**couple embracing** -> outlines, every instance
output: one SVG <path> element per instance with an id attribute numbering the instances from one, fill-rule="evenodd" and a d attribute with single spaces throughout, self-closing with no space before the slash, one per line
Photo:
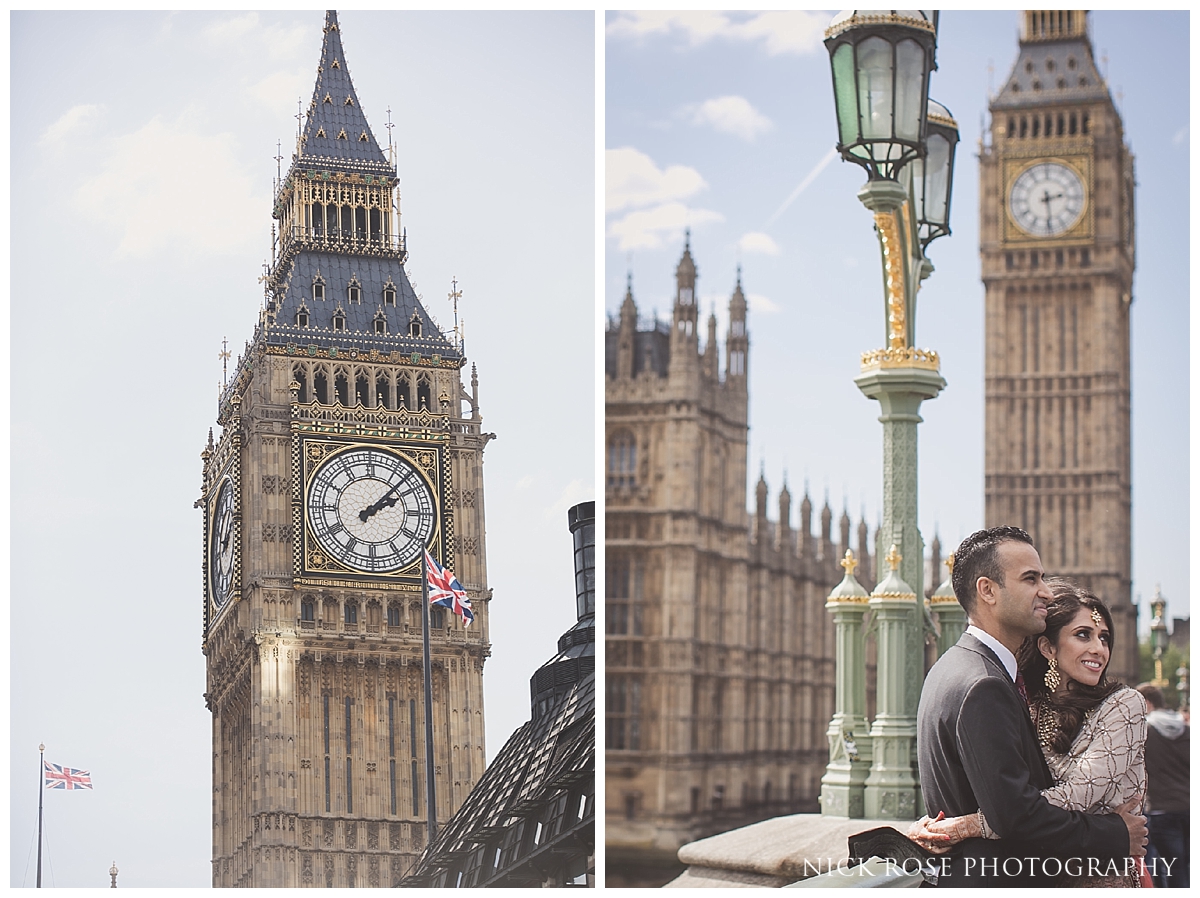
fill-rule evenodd
<path id="1" fill-rule="evenodd" d="M 921 785 L 927 814 L 908 834 L 921 845 L 941 855 L 939 886 L 1138 886 L 1147 829 L 1140 808 L 1145 789 L 1144 755 L 1146 706 L 1141 694 L 1104 676 L 1113 646 L 1112 615 L 1099 599 L 1068 581 L 1047 578 L 1029 534 L 1016 527 L 997 527 L 970 535 L 955 553 L 952 581 L 956 596 L 972 622 L 960 640 L 936 662 L 925 680 L 918 713 L 918 753 Z"/>

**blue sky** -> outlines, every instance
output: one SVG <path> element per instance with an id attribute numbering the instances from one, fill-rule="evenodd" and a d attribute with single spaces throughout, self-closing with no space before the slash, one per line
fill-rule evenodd
<path id="1" fill-rule="evenodd" d="M 750 305 L 750 481 L 757 480 L 761 464 L 774 498 L 786 475 L 795 508 L 806 485 L 817 510 L 828 496 L 836 520 L 846 506 L 855 524 L 863 511 L 873 528 L 881 506 L 881 434 L 877 408 L 853 386 L 860 352 L 884 345 L 879 251 L 870 216 L 854 196 L 865 179 L 861 169 L 835 158 L 836 129 L 828 55 L 820 41 L 834 11 L 746 13 L 606 13 L 606 162 L 605 307 L 616 313 L 630 272 L 640 314 L 669 317 L 684 228 L 690 224 L 703 314 L 715 305 L 721 335 L 739 260 Z M 1133 590 L 1148 601 L 1159 582 L 1173 616 L 1187 616 L 1189 587 L 1188 494 L 1189 79 L 1188 13 L 1091 13 L 1095 55 L 1121 111 L 1136 163 L 1138 250 L 1132 317 Z M 1003 84 L 1018 54 L 1018 12 L 943 12 L 930 94 L 954 113 L 961 133 L 954 183 L 951 235 L 930 245 L 935 272 L 921 289 L 916 318 L 917 345 L 939 351 L 948 388 L 922 405 L 919 524 L 927 545 L 937 533 L 946 552 L 983 523 L 983 296 L 978 257 L 978 149 L 989 93 Z"/>
<path id="2" fill-rule="evenodd" d="M 210 727 L 201 650 L 202 544 L 200 452 L 215 421 L 222 339 L 228 338 L 235 363 L 258 318 L 262 264 L 270 253 L 270 200 L 279 139 L 286 169 L 296 130 L 297 98 L 310 98 L 322 39 L 323 11 L 298 13 L 12 13 L 11 30 L 12 299 L 12 626 L 10 884 L 33 885 L 37 809 L 37 745 L 44 740 L 49 761 L 92 770 L 95 791 L 47 795 L 46 885 L 105 887 L 115 859 L 123 886 L 208 886 L 211 838 Z M 483 428 L 498 435 L 485 454 L 492 653 L 484 674 L 488 757 L 530 716 L 528 680 L 576 618 L 567 507 L 594 497 L 595 144 L 593 12 L 570 13 L 340 14 L 346 58 L 364 111 L 382 142 L 391 109 L 412 278 L 430 313 L 449 329 L 451 278 L 458 278 L 469 361 L 478 364 Z"/>

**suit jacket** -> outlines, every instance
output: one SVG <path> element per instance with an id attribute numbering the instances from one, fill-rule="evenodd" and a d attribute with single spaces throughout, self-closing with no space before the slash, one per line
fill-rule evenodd
<path id="1" fill-rule="evenodd" d="M 1057 864 L 1043 865 L 1042 858 L 1124 858 L 1129 852 L 1128 830 L 1117 815 L 1094 816 L 1053 807 L 1039 792 L 1053 783 L 1036 738 L 1028 710 L 996 654 L 975 637 L 967 633 L 936 662 L 925 680 L 918 710 L 918 764 L 926 812 L 932 817 L 942 810 L 948 817 L 970 814 L 982 809 L 990 828 L 1002 837 L 998 840 L 968 839 L 950 851 L 940 886 L 1053 886 L 1053 877 L 1042 876 L 1044 869 L 1053 875 Z M 1004 874 L 1004 861 L 1011 858 L 1023 859 L 1009 862 L 1010 875 Z"/>

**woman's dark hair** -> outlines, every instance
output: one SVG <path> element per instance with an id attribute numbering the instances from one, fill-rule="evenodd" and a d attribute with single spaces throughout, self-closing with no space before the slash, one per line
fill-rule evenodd
<path id="1" fill-rule="evenodd" d="M 1059 723 L 1051 746 L 1058 755 L 1066 752 L 1078 734 L 1086 714 L 1114 692 L 1125 687 L 1121 682 L 1107 679 L 1107 665 L 1097 685 L 1090 686 L 1077 681 L 1069 681 L 1066 693 L 1059 696 L 1051 695 L 1044 682 L 1049 663 L 1037 647 L 1041 635 L 1057 646 L 1063 629 L 1070 625 L 1081 608 L 1095 610 L 1102 616 L 1109 631 L 1110 660 L 1114 644 L 1114 629 L 1111 613 L 1104 603 L 1089 591 L 1066 579 L 1045 578 L 1054 596 L 1047 608 L 1046 628 L 1043 633 L 1025 638 L 1016 655 L 1031 703 L 1040 700 L 1056 713 Z"/>

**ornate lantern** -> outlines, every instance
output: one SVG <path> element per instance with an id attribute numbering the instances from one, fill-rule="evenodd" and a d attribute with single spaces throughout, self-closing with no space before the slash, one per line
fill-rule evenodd
<path id="1" fill-rule="evenodd" d="M 901 169 L 909 162 L 924 155 L 929 75 L 935 68 L 937 12 L 912 10 L 853 11 L 839 13 L 826 31 L 825 44 L 830 55 L 839 131 L 838 149 L 844 159 L 863 166 L 871 180 L 896 180 Z"/>
<path id="2" fill-rule="evenodd" d="M 950 234 L 949 218 L 954 162 L 959 135 L 956 122 L 948 109 L 930 98 L 928 105 L 925 146 L 926 156 L 912 161 L 913 193 L 919 240 L 923 251 L 933 239 Z"/>

